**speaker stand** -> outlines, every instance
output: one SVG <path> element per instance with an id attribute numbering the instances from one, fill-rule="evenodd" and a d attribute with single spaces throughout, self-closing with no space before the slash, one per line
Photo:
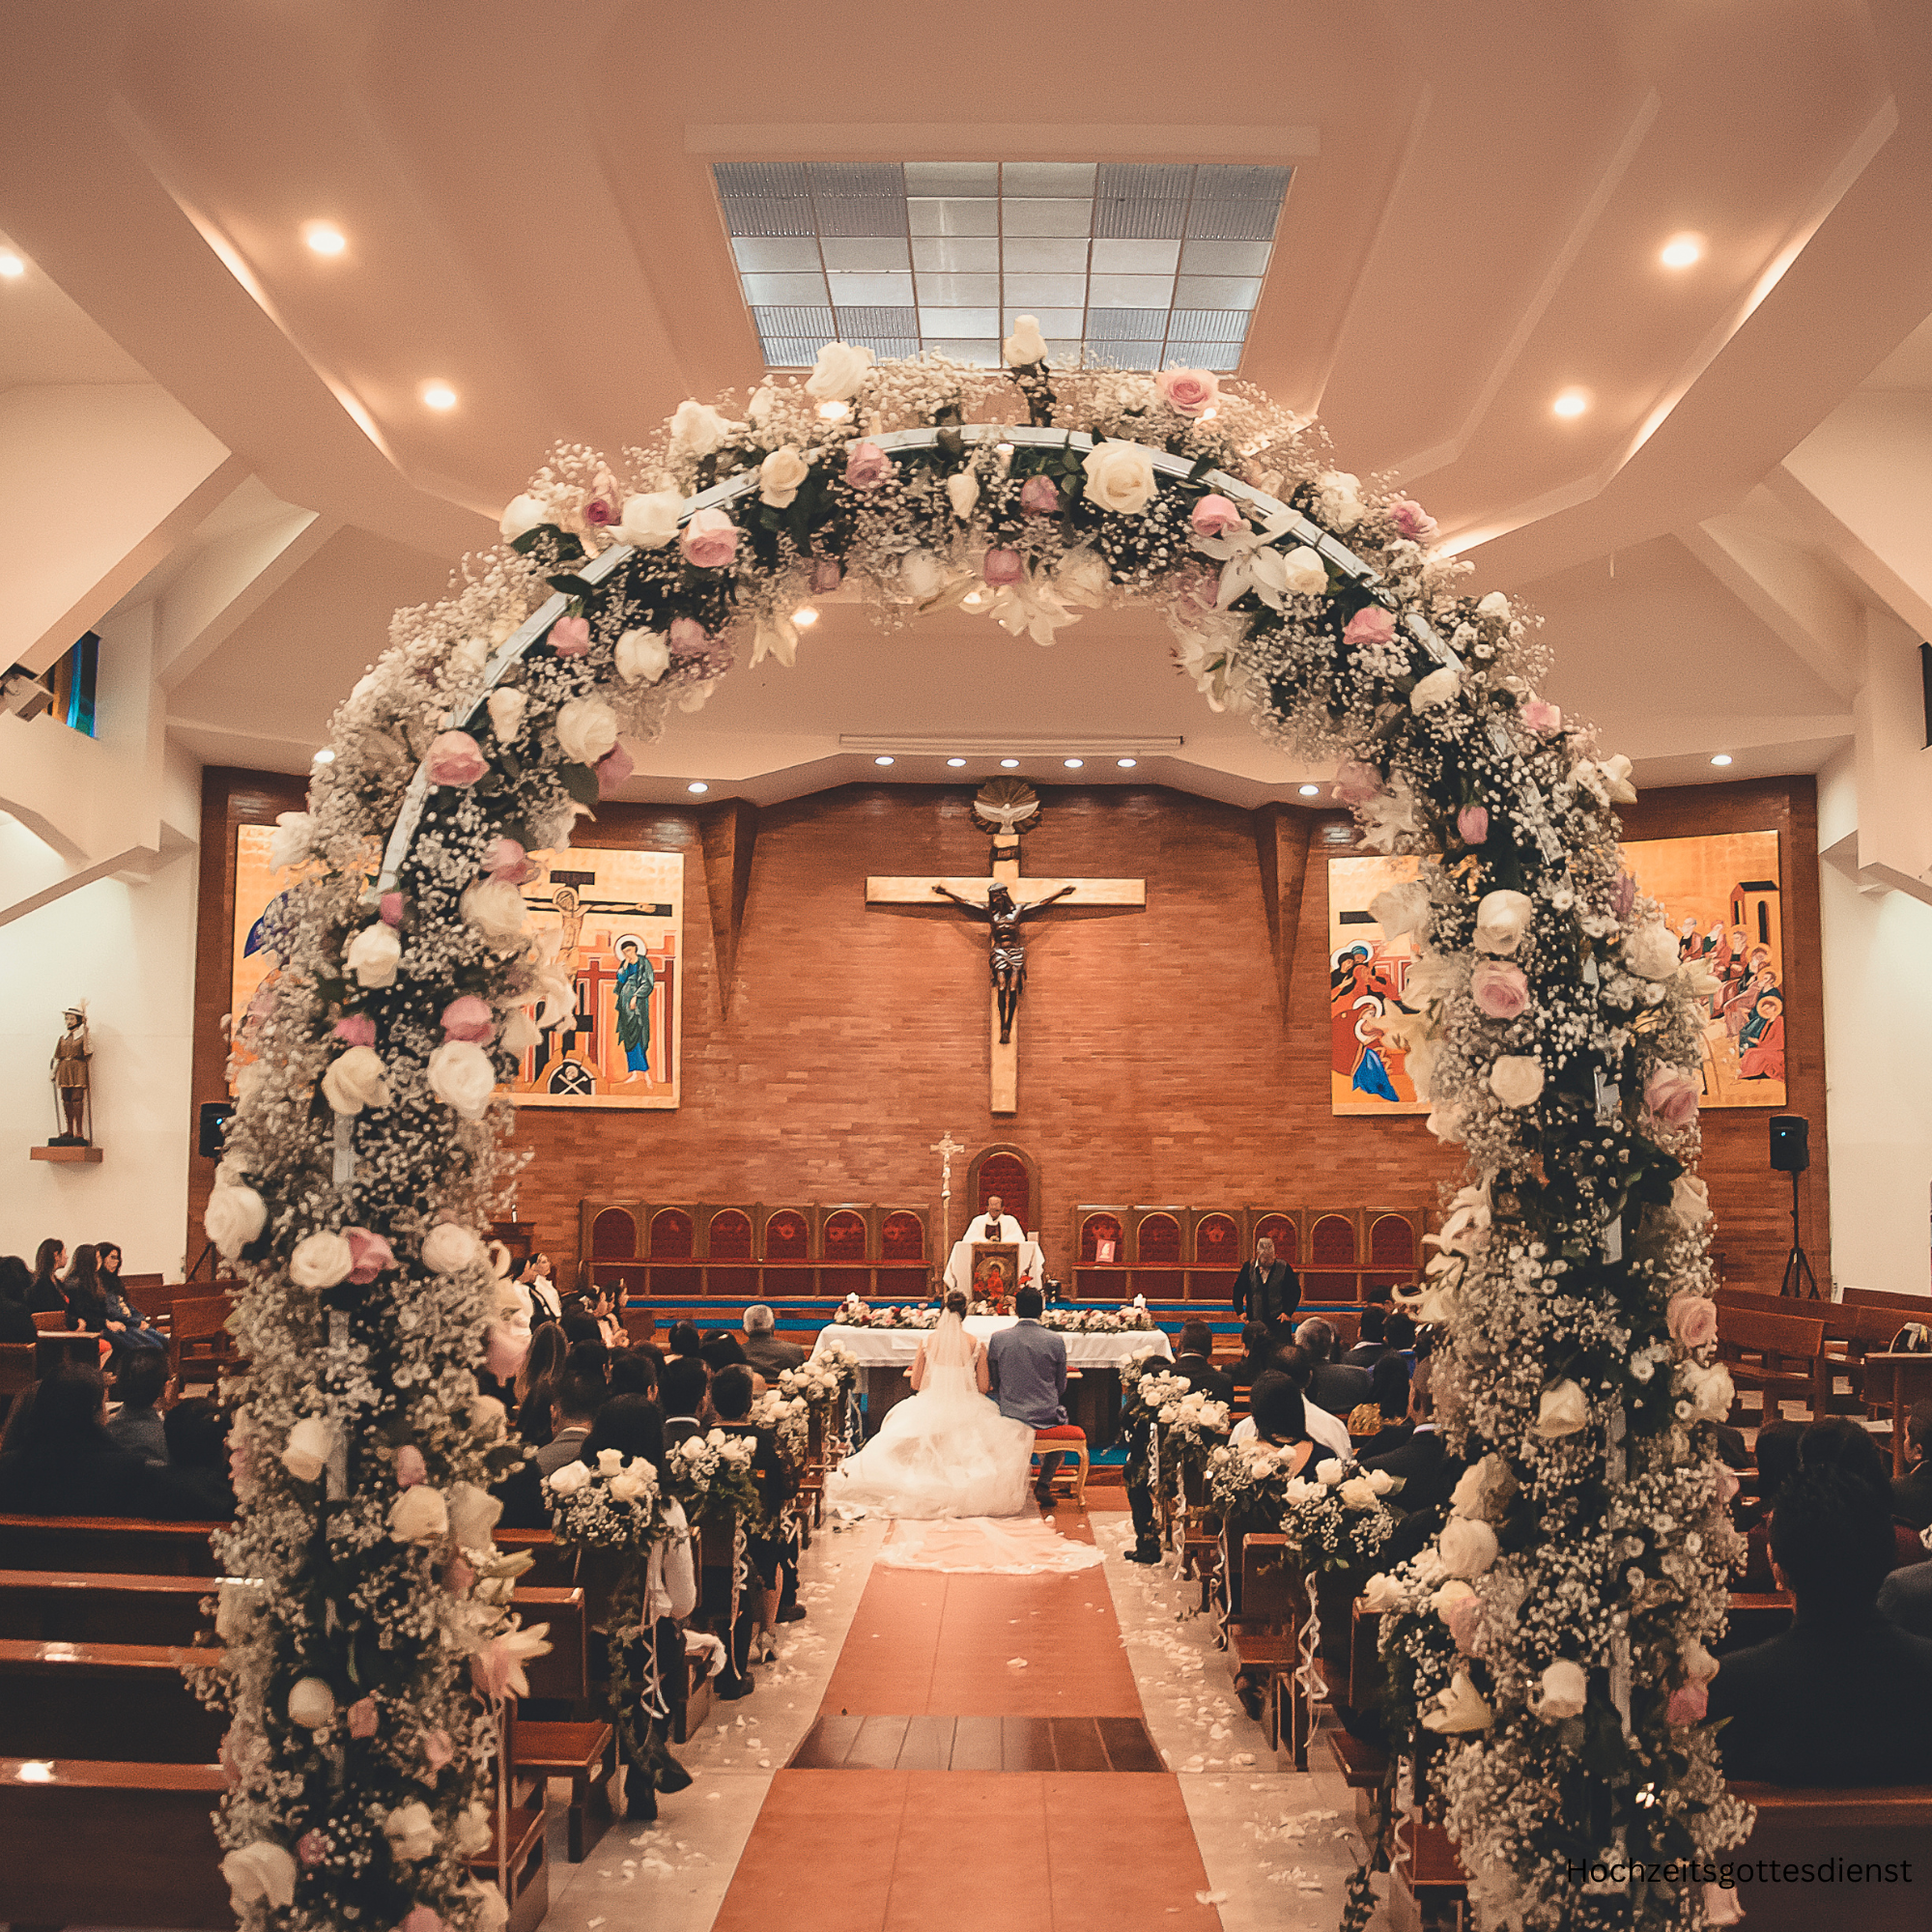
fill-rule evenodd
<path id="1" fill-rule="evenodd" d="M 1792 1245 L 1785 1264 L 1779 1293 L 1784 1296 L 1821 1299 L 1819 1289 L 1810 1264 L 1800 1239 L 1799 1208 L 1799 1173 L 1791 1172 L 1792 1192 Z"/>

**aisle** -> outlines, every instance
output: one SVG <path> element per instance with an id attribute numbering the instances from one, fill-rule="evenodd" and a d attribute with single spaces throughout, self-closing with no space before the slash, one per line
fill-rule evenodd
<path id="1" fill-rule="evenodd" d="M 1151 1740 L 1103 1568 L 1062 1577 L 940 1576 L 873 1566 L 813 1723 L 786 1765 L 775 1773 L 716 1921 L 716 1932 L 935 1932 L 989 1922 L 1015 1932 L 1128 1932 L 1153 1927 L 1220 1932 L 1182 1789 Z M 1056 1519 L 1062 1533 L 1092 1542 L 1086 1516 L 1064 1508 Z"/>

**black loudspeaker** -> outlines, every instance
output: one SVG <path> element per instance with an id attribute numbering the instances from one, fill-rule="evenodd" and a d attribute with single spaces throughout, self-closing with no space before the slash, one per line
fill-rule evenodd
<path id="1" fill-rule="evenodd" d="M 198 1152 L 203 1158 L 216 1159 L 221 1158 L 226 1122 L 237 1112 L 233 1102 L 202 1103 L 199 1113 Z"/>
<path id="2" fill-rule="evenodd" d="M 1808 1169 L 1808 1122 L 1804 1117 L 1782 1115 L 1772 1117 L 1769 1122 L 1770 1148 L 1770 1165 L 1773 1171 L 1798 1173 Z"/>

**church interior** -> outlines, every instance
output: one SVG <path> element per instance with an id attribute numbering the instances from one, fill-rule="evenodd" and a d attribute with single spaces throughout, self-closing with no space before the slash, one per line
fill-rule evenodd
<path id="1" fill-rule="evenodd" d="M 1902 1864 L 1932 1836 L 1932 16 L 1910 0 L 1371 0 L 1184 20 L 1137 0 L 1065 0 L 992 41 L 934 7 L 652 6 L 109 0 L 10 9 L 0 78 L 0 1926 L 896 1932 L 989 1921 L 1040 1930 L 1918 1924 Z M 894 1506 L 875 1473 L 948 1376 L 1013 1435 L 1013 1513 Z M 1896 1547 L 1827 1641 L 1823 1558 L 1857 1485 Z M 1616 1617 L 1577 1649 L 1550 1628 L 1560 1579 Z M 1818 1707 L 1825 1744 L 1768 1740 L 1761 1704 Z M 1046 1348 L 1047 1410 L 1026 1411 L 1017 1334 Z M 1752 1883 L 1749 1861 L 1816 1862 L 1817 1886 Z M 1295 683 L 1311 638 L 1358 682 Z"/>

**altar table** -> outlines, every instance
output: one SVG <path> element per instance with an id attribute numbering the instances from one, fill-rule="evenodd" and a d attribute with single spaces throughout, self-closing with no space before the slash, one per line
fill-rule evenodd
<path id="1" fill-rule="evenodd" d="M 1117 1332 L 1079 1332 L 1052 1329 L 1066 1345 L 1068 1369 L 1117 1369 L 1138 1354 L 1151 1352 L 1172 1360 L 1173 1349 L 1165 1332 L 1158 1328 Z M 929 1329 L 860 1327 L 834 1323 L 821 1329 L 813 1353 L 822 1352 L 828 1340 L 836 1338 L 863 1368 L 910 1368 L 922 1342 L 934 1331 Z M 1016 1317 L 970 1316 L 964 1320 L 968 1332 L 982 1341 L 1016 1322 Z"/>

